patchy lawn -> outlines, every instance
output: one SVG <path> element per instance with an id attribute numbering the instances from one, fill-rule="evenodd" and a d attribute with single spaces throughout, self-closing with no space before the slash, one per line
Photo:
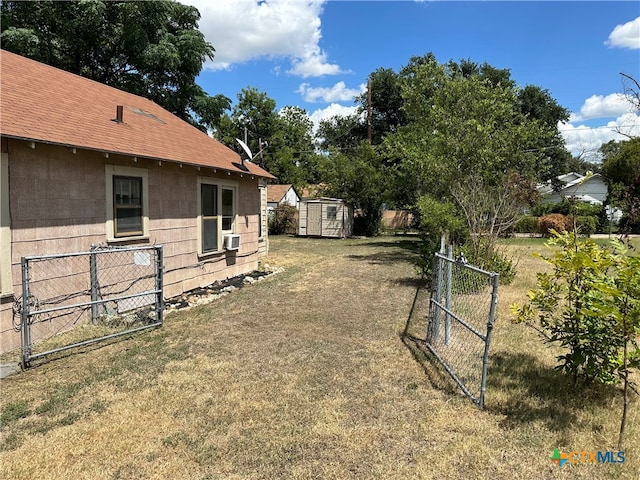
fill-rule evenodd
<path id="1" fill-rule="evenodd" d="M 418 281 L 414 265 L 414 238 L 390 237 L 362 240 L 342 240 L 271 237 L 270 266 L 286 268 L 284 272 L 223 297 L 208 305 L 168 315 L 163 328 L 116 341 L 62 354 L 2 382 L 0 478 L 193 479 L 353 478 L 410 479 L 507 478 L 511 479 L 608 478 L 637 479 L 640 475 L 640 415 L 634 398 L 626 438 L 626 462 L 621 465 L 568 465 L 560 469 L 548 459 L 556 447 L 563 451 L 614 450 L 622 402 L 617 389 L 574 390 L 569 380 L 552 370 L 556 352 L 543 345 L 532 330 L 509 322 L 508 303 L 522 300 L 542 263 L 529 255 L 540 243 L 504 246 L 519 257 L 520 274 L 512 285 L 500 289 L 499 317 L 494 334 L 485 411 L 480 411 L 458 391 L 447 375 L 420 349 L 400 337 L 406 326 L 415 336 L 424 330 L 424 305 L 419 305 L 407 325 Z"/>

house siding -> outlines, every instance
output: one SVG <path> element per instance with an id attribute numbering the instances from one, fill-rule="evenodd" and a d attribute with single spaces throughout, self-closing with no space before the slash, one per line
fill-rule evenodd
<path id="1" fill-rule="evenodd" d="M 561 191 L 552 193 L 545 197 L 545 202 L 550 203 L 560 203 L 564 198 L 575 197 L 579 197 L 585 195 L 604 203 L 607 197 L 608 191 L 607 185 L 600 176 L 594 176 L 577 185 L 565 187 Z"/>
<path id="2" fill-rule="evenodd" d="M 74 152 L 66 147 L 37 143 L 33 149 L 27 141 L 3 139 L 9 166 L 9 205 L 11 221 L 11 278 L 14 296 L 4 296 L 0 305 L 0 353 L 19 347 L 19 333 L 13 329 L 12 301 L 21 293 L 20 260 L 24 256 L 87 251 L 91 246 L 107 243 L 106 221 L 107 213 L 105 165 L 125 166 L 146 169 L 148 173 L 149 219 L 149 238 L 124 243 L 139 245 L 162 244 L 164 249 L 165 297 L 170 298 L 194 288 L 256 269 L 259 257 L 267 254 L 266 227 L 263 241 L 258 240 L 258 223 L 262 189 L 258 189 L 258 178 L 247 175 L 231 174 L 211 169 L 140 159 L 135 162 L 131 156 L 110 155 L 107 159 L 102 153 L 78 149 Z M 236 253 L 223 252 L 202 256 L 197 255 L 198 226 L 197 221 L 198 177 L 217 179 L 232 179 L 238 183 L 235 224 L 235 233 L 242 235 L 240 248 Z"/>

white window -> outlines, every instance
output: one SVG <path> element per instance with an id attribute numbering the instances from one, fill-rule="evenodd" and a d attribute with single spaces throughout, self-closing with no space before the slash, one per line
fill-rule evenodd
<path id="1" fill-rule="evenodd" d="M 327 219 L 330 220 L 336 220 L 337 218 L 337 206 L 333 205 L 334 206 L 329 205 L 331 206 L 327 206 Z"/>
<path id="2" fill-rule="evenodd" d="M 223 235 L 235 233 L 238 183 L 219 179 L 199 177 L 198 182 L 198 249 L 200 254 L 219 252 L 223 246 Z"/>
<path id="3" fill-rule="evenodd" d="M 132 239 L 148 238 L 149 234 L 148 226 L 149 222 L 148 215 L 148 173 L 146 169 L 106 165 L 107 218 L 107 240 L 112 241 L 124 241 Z"/>

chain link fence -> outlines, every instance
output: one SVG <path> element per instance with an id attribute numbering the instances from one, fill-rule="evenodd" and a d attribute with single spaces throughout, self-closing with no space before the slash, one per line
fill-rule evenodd
<path id="1" fill-rule="evenodd" d="M 91 251 L 66 254 L 23 257 L 21 261 L 22 277 L 22 296 L 17 306 L 20 323 L 23 368 L 29 366 L 32 360 L 50 354 L 145 329 L 163 325 L 163 267 L 162 246 L 116 248 L 108 247 L 92 247 Z"/>
<path id="2" fill-rule="evenodd" d="M 452 253 L 447 256 L 437 253 L 434 259 L 434 266 L 425 343 L 427 347 L 461 388 L 463 392 L 483 409 L 484 402 L 489 349 L 496 309 L 499 277 L 497 273 L 488 272 L 467 264 L 463 257 L 454 261 Z"/>

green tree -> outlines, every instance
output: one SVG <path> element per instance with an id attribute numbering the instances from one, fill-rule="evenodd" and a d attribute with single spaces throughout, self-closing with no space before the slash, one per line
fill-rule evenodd
<path id="1" fill-rule="evenodd" d="M 369 95 L 371 99 L 370 112 L 371 122 L 371 141 L 373 145 L 379 145 L 386 134 L 394 132 L 402 125 L 406 124 L 406 117 L 403 110 L 403 102 L 400 85 L 400 76 L 391 69 L 379 68 L 369 75 L 370 96 L 367 91 L 356 98 L 356 103 L 359 103 L 358 113 L 359 111 L 358 121 L 355 133 L 363 140 L 368 138 Z"/>
<path id="2" fill-rule="evenodd" d="M 323 194 L 344 199 L 352 205 L 359 212 L 355 220 L 354 229 L 355 233 L 370 236 L 377 235 L 380 227 L 387 182 L 387 178 L 381 158 L 374 147 L 364 140 L 355 150 L 348 155 L 339 152 L 330 154 L 322 163 L 321 173 L 323 182 L 325 186 Z"/>
<path id="3" fill-rule="evenodd" d="M 542 165 L 539 172 L 539 176 L 541 181 L 554 180 L 557 176 L 576 170 L 572 167 L 572 157 L 565 147 L 564 140 L 557 127 L 559 122 L 565 122 L 569 120 L 569 113 L 567 109 L 559 105 L 551 95 L 549 91 L 533 85 L 528 85 L 517 93 L 521 111 L 528 119 L 536 120 L 546 127 L 542 135 L 532 140 L 527 148 L 537 149 L 547 157 L 547 163 Z"/>
<path id="4" fill-rule="evenodd" d="M 318 155 L 315 150 L 315 142 L 313 134 L 313 123 L 305 110 L 295 106 L 286 106 L 278 113 L 278 127 L 276 132 L 269 142 L 273 145 L 273 160 L 270 172 L 278 177 L 282 183 L 290 183 L 297 187 L 301 188 L 307 184 L 315 184 L 319 182 Z"/>
<path id="5" fill-rule="evenodd" d="M 595 381 L 607 384 L 623 383 L 623 408 L 617 448 L 622 449 L 629 403 L 630 372 L 640 366 L 640 349 L 637 344 L 640 330 L 640 257 L 630 255 L 627 246 L 615 241 L 610 249 L 601 247 L 590 240 L 580 241 L 574 232 L 560 234 L 554 232 L 555 236 L 548 244 L 549 248 L 555 246 L 552 257 L 542 257 L 554 269 L 550 272 L 537 273 L 537 287 L 528 292 L 529 302 L 523 305 L 513 304 L 511 308 L 516 323 L 525 323 L 536 329 L 547 342 L 559 344 L 567 352 L 557 357 L 559 364 L 556 368 L 572 376 L 575 384 L 581 377 L 588 383 Z"/>
<path id="6" fill-rule="evenodd" d="M 626 233 L 640 231 L 640 137 L 622 142 L 611 141 L 601 147 L 601 151 L 604 157 L 601 172 L 609 187 L 609 195 L 608 202 L 612 205 L 618 207 L 623 211 L 624 217 L 621 223 L 621 232 Z"/>
<path id="7" fill-rule="evenodd" d="M 209 96 L 195 81 L 206 59 L 213 59 L 215 50 L 198 29 L 199 13 L 196 8 L 171 1 L 138 2 L 85 0 L 68 2 L 46 1 L 31 2 L 5 1 L 0 4 L 2 48 L 120 89 L 151 99 L 171 112 L 204 130 L 216 126 L 222 113 L 230 107 L 230 100 L 223 95 Z"/>
<path id="8" fill-rule="evenodd" d="M 320 149 L 326 152 L 331 150 L 346 153 L 356 151 L 361 143 L 366 137 L 363 137 L 362 121 L 358 114 L 347 116 L 335 116 L 328 119 L 321 120 L 316 135 L 318 145 Z"/>
<path id="9" fill-rule="evenodd" d="M 269 144 L 269 140 L 274 136 L 278 128 L 278 115 L 276 109 L 276 102 L 265 93 L 253 87 L 245 87 L 237 95 L 237 102 L 233 107 L 231 114 L 224 115 L 215 134 L 216 138 L 229 147 L 244 155 L 243 151 L 235 139 L 242 139 L 249 146 L 255 161 L 269 170 L 271 168 L 274 146 Z"/>
<path id="10" fill-rule="evenodd" d="M 276 109 L 276 102 L 265 93 L 253 87 L 246 87 L 237 95 L 238 101 L 234 106 L 230 114 L 224 115 L 215 134 L 216 138 L 242 155 L 245 155 L 236 138 L 246 142 L 253 155 L 253 160 L 265 168 L 281 182 L 301 187 L 309 183 L 315 183 L 319 180 L 318 167 L 318 156 L 315 151 L 315 139 L 313 135 L 313 124 L 305 110 L 294 106 L 285 106 L 279 113 Z"/>

